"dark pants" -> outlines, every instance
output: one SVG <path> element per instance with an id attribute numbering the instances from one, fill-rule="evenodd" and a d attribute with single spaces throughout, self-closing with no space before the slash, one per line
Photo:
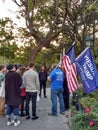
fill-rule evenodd
<path id="1" fill-rule="evenodd" d="M 68 110 L 69 108 L 69 94 L 67 94 L 63 93 L 64 102 L 65 108 L 65 110 Z"/>
<path id="2" fill-rule="evenodd" d="M 42 80 L 41 82 L 40 80 L 40 97 L 41 95 L 42 87 L 43 89 L 43 94 L 45 98 L 46 94 L 46 81 Z"/>
<path id="3" fill-rule="evenodd" d="M 21 101 L 22 99 L 21 104 L 21 116 L 23 114 L 24 110 L 24 105 L 26 97 L 27 96 L 21 96 Z"/>
<path id="4" fill-rule="evenodd" d="M 63 88 L 64 92 L 63 90 L 63 96 L 64 100 L 65 110 L 68 110 L 69 108 L 69 91 L 67 83 L 67 82 L 66 78 L 63 83 Z"/>
<path id="5" fill-rule="evenodd" d="M 26 92 L 26 107 L 25 105 L 26 116 L 29 116 L 30 115 L 29 110 L 30 99 L 32 102 L 32 116 L 36 116 L 36 104 L 37 96 L 37 92 Z"/>

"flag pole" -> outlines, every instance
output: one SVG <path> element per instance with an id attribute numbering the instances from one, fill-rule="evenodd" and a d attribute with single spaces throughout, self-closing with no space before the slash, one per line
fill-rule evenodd
<path id="1" fill-rule="evenodd" d="M 60 54 L 60 60 L 56 67 L 56 69 L 61 62 L 62 60 L 62 58 L 65 54 L 65 48 L 63 48 L 63 50 Z M 66 53 L 68 52 L 73 45 L 75 45 L 75 40 L 72 45 L 68 50 Z"/>
<path id="2" fill-rule="evenodd" d="M 60 54 L 60 60 L 56 67 L 55 66 L 55 70 L 59 65 L 60 64 L 61 64 L 63 54 L 62 56 L 62 51 Z"/>
<path id="3" fill-rule="evenodd" d="M 65 54 L 65 48 L 63 48 L 63 57 Z"/>

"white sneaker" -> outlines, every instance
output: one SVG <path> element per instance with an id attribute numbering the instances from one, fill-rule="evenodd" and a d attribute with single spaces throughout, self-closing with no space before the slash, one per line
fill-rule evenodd
<path id="1" fill-rule="evenodd" d="M 11 125 L 11 122 L 9 121 L 7 121 L 7 126 Z"/>
<path id="2" fill-rule="evenodd" d="M 14 122 L 14 120 L 10 121 L 7 121 L 7 126 L 12 125 Z"/>
<path id="3" fill-rule="evenodd" d="M 20 123 L 20 121 L 18 119 L 17 122 L 14 122 L 14 126 L 18 126 Z"/>

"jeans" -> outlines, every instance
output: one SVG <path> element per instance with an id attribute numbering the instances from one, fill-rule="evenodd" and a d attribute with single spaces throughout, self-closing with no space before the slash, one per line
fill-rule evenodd
<path id="1" fill-rule="evenodd" d="M 36 104 L 37 96 L 37 92 L 26 92 L 26 105 L 25 106 L 26 116 L 30 116 L 29 109 L 30 99 L 32 102 L 32 116 L 36 116 Z"/>
<path id="2" fill-rule="evenodd" d="M 51 90 L 51 96 L 52 106 L 51 113 L 55 115 L 57 114 L 57 98 L 58 96 L 60 107 L 60 113 L 65 112 L 64 102 L 63 97 L 63 90 L 61 89 L 59 90 Z"/>
<path id="3" fill-rule="evenodd" d="M 18 106 L 15 106 L 7 105 L 6 113 L 6 117 L 10 122 L 11 118 L 11 115 L 13 112 L 14 120 L 18 120 L 17 119 L 19 113 L 19 109 Z"/>

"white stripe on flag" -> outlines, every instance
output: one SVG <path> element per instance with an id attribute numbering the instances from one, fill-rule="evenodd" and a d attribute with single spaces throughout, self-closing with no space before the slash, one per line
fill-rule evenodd
<path id="1" fill-rule="evenodd" d="M 75 63 L 71 64 L 71 62 L 68 56 L 66 54 L 63 58 L 63 62 L 66 74 L 67 82 L 69 90 L 69 93 L 71 93 L 75 91 L 77 89 L 78 85 L 76 74 L 77 74 L 76 69 Z"/>

